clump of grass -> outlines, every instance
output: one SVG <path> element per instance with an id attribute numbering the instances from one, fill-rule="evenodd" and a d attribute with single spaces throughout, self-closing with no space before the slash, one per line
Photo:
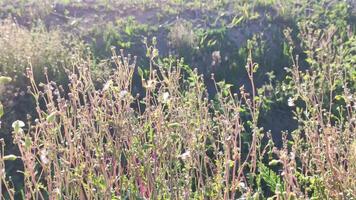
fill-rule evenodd
<path id="1" fill-rule="evenodd" d="M 175 21 L 175 23 L 169 28 L 169 32 L 168 36 L 169 42 L 174 49 L 189 49 L 193 48 L 197 46 L 197 36 L 195 35 L 192 23 L 189 22 L 182 19 L 179 19 Z"/>

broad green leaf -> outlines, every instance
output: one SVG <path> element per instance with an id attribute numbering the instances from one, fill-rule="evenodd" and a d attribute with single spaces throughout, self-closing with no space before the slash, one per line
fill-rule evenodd
<path id="1" fill-rule="evenodd" d="M 272 160 L 269 162 L 269 166 L 274 166 L 280 163 L 280 161 L 278 160 Z"/>
<path id="2" fill-rule="evenodd" d="M 16 155 L 10 154 L 5 156 L 4 155 L 3 160 L 8 161 L 13 161 L 17 159 L 18 157 Z"/>

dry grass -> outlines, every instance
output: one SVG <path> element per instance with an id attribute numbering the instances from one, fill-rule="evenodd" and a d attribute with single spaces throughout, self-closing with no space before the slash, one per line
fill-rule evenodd
<path id="1" fill-rule="evenodd" d="M 169 41 L 171 45 L 174 49 L 179 48 L 193 48 L 197 46 L 197 37 L 195 34 L 193 30 L 193 25 L 190 23 L 186 21 L 179 19 L 170 27 L 170 28 L 168 36 Z"/>
<path id="2" fill-rule="evenodd" d="M 31 63 L 37 79 L 38 78 L 43 77 L 45 67 L 52 76 L 58 76 L 55 80 L 59 81 L 60 70 L 70 63 L 71 56 L 73 52 L 79 51 L 80 48 L 83 48 L 78 41 L 63 34 L 63 32 L 55 30 L 48 31 L 42 26 L 35 27 L 30 30 L 20 26 L 11 20 L 7 19 L 0 22 L 0 46 L 2 47 L 0 50 L 0 73 L 4 75 L 13 76 L 22 76 L 25 72 L 26 67 Z"/>

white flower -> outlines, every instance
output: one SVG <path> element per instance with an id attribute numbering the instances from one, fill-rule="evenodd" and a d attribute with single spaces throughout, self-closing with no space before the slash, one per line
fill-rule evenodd
<path id="1" fill-rule="evenodd" d="M 16 120 L 14 123 L 13 121 L 12 128 L 17 128 L 15 127 L 21 128 L 25 126 L 25 123 L 24 122 L 20 120 Z"/>
<path id="2" fill-rule="evenodd" d="M 350 101 L 354 100 L 353 99 L 353 97 L 354 96 L 351 95 L 347 96 L 347 99 Z"/>
<path id="3" fill-rule="evenodd" d="M 129 92 L 125 90 L 121 90 L 123 91 L 120 91 L 119 96 L 121 99 L 125 97 L 128 93 Z"/>
<path id="4" fill-rule="evenodd" d="M 288 99 L 288 106 L 292 107 L 295 106 L 294 99 L 290 97 Z"/>
<path id="5" fill-rule="evenodd" d="M 24 122 L 20 120 L 16 120 L 16 121 L 12 123 L 12 128 L 13 128 L 15 133 L 19 133 L 24 131 L 23 130 L 22 128 L 26 125 L 25 124 Z"/>
<path id="6" fill-rule="evenodd" d="M 110 80 L 109 81 L 104 84 L 106 85 L 104 85 L 102 90 L 105 91 L 109 89 L 113 84 L 113 82 L 114 81 Z"/>
<path id="7" fill-rule="evenodd" d="M 178 156 L 180 158 L 183 160 L 185 160 L 190 157 L 190 151 L 189 150 L 184 153 Z"/>
<path id="8" fill-rule="evenodd" d="M 55 193 L 59 195 L 61 194 L 61 192 L 59 188 L 56 188 L 52 191 Z"/>
<path id="9" fill-rule="evenodd" d="M 244 189 L 246 188 L 246 184 L 243 182 L 239 182 L 238 186 L 239 184 L 239 188 L 240 187 Z"/>
<path id="10" fill-rule="evenodd" d="M 163 103 L 167 103 L 169 99 L 169 95 L 170 96 L 168 92 L 164 92 L 162 95 L 162 101 Z"/>

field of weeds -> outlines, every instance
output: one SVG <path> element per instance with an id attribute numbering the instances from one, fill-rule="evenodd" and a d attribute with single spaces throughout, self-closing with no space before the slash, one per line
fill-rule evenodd
<path id="1" fill-rule="evenodd" d="M 356 2 L 352 0 L 238 0 L 4 0 L 0 1 L 0 199 L 51 199 L 68 200 L 110 199 L 114 200 L 159 199 L 199 199 L 203 200 L 258 199 L 281 200 L 304 199 L 356 199 Z"/>

